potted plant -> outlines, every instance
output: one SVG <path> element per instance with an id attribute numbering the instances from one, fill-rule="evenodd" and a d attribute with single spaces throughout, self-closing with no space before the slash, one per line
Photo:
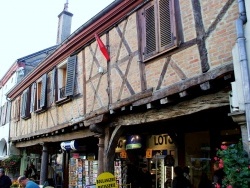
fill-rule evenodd
<path id="1" fill-rule="evenodd" d="M 224 145 L 220 146 L 222 148 L 217 150 L 217 157 L 213 158 L 218 161 L 219 161 L 219 165 L 221 169 L 222 167 L 226 175 L 222 183 L 222 187 L 229 188 L 249 188 L 250 176 L 250 170 L 249 161 L 247 153 L 243 148 L 243 145 L 241 140 L 236 144 L 232 144 L 228 146 Z"/>

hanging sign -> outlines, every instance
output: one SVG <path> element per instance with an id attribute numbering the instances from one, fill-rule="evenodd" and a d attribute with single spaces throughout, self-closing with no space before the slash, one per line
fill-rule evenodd
<path id="1" fill-rule="evenodd" d="M 123 158 L 127 158 L 127 154 L 125 150 L 122 150 L 120 153 L 120 157 Z"/>
<path id="2" fill-rule="evenodd" d="M 171 138 L 168 134 L 163 134 L 159 135 L 153 135 L 149 138 L 148 143 L 148 148 L 151 148 L 155 150 L 162 150 L 166 149 L 170 150 L 169 149 L 173 150 L 175 147 L 174 143 Z"/>
<path id="3" fill-rule="evenodd" d="M 142 147 L 142 140 L 141 136 L 137 135 L 129 135 L 126 140 L 126 150 L 133 149 L 138 149 Z"/>
<path id="4" fill-rule="evenodd" d="M 67 150 L 65 151 L 73 150 L 77 150 L 78 145 L 77 144 L 75 140 L 71 140 L 73 141 L 60 142 L 62 143 L 60 145 L 62 150 Z"/>
<path id="5" fill-rule="evenodd" d="M 120 137 L 120 139 L 118 141 L 117 148 L 116 146 L 115 152 L 118 153 L 122 151 L 123 150 L 125 150 L 125 145 L 126 141 L 125 137 Z"/>
<path id="6" fill-rule="evenodd" d="M 152 158 L 152 149 L 147 149 L 146 152 L 146 158 Z"/>
<path id="7" fill-rule="evenodd" d="M 108 172 L 103 172 L 105 173 L 102 173 L 97 177 L 96 182 L 96 188 L 118 188 L 118 186 L 116 182 L 116 179 L 114 175 Z"/>

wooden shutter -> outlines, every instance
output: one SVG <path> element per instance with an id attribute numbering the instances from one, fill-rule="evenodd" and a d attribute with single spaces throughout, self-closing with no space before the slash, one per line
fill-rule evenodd
<path id="1" fill-rule="evenodd" d="M 26 92 L 22 92 L 24 93 L 21 95 L 21 118 L 24 118 L 25 116 L 26 101 L 27 100 L 26 97 Z"/>
<path id="2" fill-rule="evenodd" d="M 176 29 L 175 12 L 174 5 L 174 1 L 172 0 L 159 0 L 158 6 L 159 22 L 159 45 L 160 51 L 164 51 L 163 50 L 172 48 L 177 46 L 177 42 L 176 37 L 177 36 Z"/>
<path id="3" fill-rule="evenodd" d="M 17 118 L 17 99 L 15 99 L 13 103 L 14 103 L 13 106 L 13 110 L 12 108 L 13 113 L 13 117 L 12 117 L 14 122 L 16 122 Z"/>
<path id="4" fill-rule="evenodd" d="M 74 91 L 74 95 L 76 95 L 80 93 L 79 89 L 78 76 L 78 67 L 77 63 L 78 63 L 76 60 L 75 71 L 75 78 Z"/>
<path id="5" fill-rule="evenodd" d="M 23 119 L 27 119 L 31 117 L 30 114 L 30 102 L 31 104 L 30 97 L 31 97 L 30 92 L 30 88 L 26 89 L 23 93 L 22 97 L 21 110 L 21 118 Z"/>
<path id="6" fill-rule="evenodd" d="M 7 103 L 5 103 L 2 109 L 1 118 L 1 125 L 4 125 L 5 124 L 6 116 L 7 107 Z"/>
<path id="7" fill-rule="evenodd" d="M 46 106 L 46 98 L 47 94 L 46 96 L 47 81 L 47 74 L 44 74 L 42 77 L 41 95 L 39 96 L 41 96 L 40 101 L 40 108 L 45 108 Z"/>
<path id="8" fill-rule="evenodd" d="M 74 93 L 75 77 L 76 61 L 76 57 L 77 59 L 76 55 L 68 58 L 67 67 L 67 74 L 65 90 L 65 96 L 72 96 Z"/>
<path id="9" fill-rule="evenodd" d="M 11 114 L 11 102 L 9 101 L 7 102 L 7 106 L 6 119 L 6 123 L 9 123 Z"/>
<path id="10" fill-rule="evenodd" d="M 56 67 L 53 71 L 53 75 L 54 85 L 54 98 L 55 96 L 54 100 L 57 101 L 58 101 L 58 88 L 59 90 L 58 85 L 58 70 Z"/>
<path id="11" fill-rule="evenodd" d="M 2 114 L 1 116 L 2 111 L 2 107 L 0 107 L 0 124 L 1 126 L 1 122 Z"/>
<path id="12" fill-rule="evenodd" d="M 18 96 L 17 98 L 17 102 L 16 107 L 17 117 L 16 121 L 19 121 L 20 119 L 20 98 L 22 97 Z"/>
<path id="13" fill-rule="evenodd" d="M 47 77 L 47 91 L 46 96 L 47 94 L 46 99 L 46 106 L 49 107 L 51 106 L 51 95 L 52 91 L 51 87 L 51 83 L 52 77 L 51 79 L 52 74 L 48 74 Z"/>
<path id="14" fill-rule="evenodd" d="M 52 71 L 51 82 L 51 93 L 50 98 L 51 104 L 54 103 L 55 99 L 56 101 L 56 92 L 57 86 L 56 88 L 57 83 L 55 82 L 57 82 L 56 75 L 56 70 L 58 69 L 54 68 Z"/>
<path id="15" fill-rule="evenodd" d="M 145 8 L 143 13 L 144 17 L 144 21 L 143 19 L 144 24 L 143 24 L 145 28 L 143 30 L 144 34 L 143 35 L 143 39 L 141 40 L 145 40 L 144 47 L 143 45 L 144 53 L 144 59 L 145 59 L 150 56 L 154 55 L 157 51 L 157 24 L 156 20 L 157 16 L 156 14 L 157 12 L 156 8 L 155 1 L 150 2 Z"/>

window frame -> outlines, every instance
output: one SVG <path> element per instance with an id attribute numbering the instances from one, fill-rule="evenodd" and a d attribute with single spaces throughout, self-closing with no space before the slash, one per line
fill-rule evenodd
<path id="1" fill-rule="evenodd" d="M 177 47 L 178 47 L 178 41 L 177 24 L 176 20 L 177 18 L 175 12 L 175 0 L 153 0 L 148 3 L 138 12 L 139 26 L 139 39 L 141 48 L 142 60 L 145 62 L 149 60 L 165 53 Z M 170 6 L 164 7 L 164 1 L 168 1 L 169 5 Z M 165 10 L 169 14 L 163 14 Z M 147 53 L 147 49 L 151 49 L 148 51 Z M 169 23 L 169 25 L 166 24 Z"/>
<path id="2" fill-rule="evenodd" d="M 72 99 L 77 93 L 76 94 L 77 76 L 77 55 L 73 55 L 75 56 L 71 56 L 58 65 L 56 70 L 54 70 L 54 78 L 53 78 L 55 82 L 53 88 L 54 86 L 55 92 L 55 98 L 56 104 L 60 104 L 68 101 Z M 64 88 L 63 91 L 62 93 L 62 88 Z"/>
<path id="3" fill-rule="evenodd" d="M 31 118 L 30 107 L 31 102 L 30 99 L 31 97 L 30 92 L 30 88 L 26 88 L 28 89 L 24 90 L 21 96 L 21 113 L 20 111 L 21 118 L 25 120 Z"/>
<path id="4" fill-rule="evenodd" d="M 35 107 L 35 112 L 38 113 L 43 112 L 47 107 L 47 74 L 44 74 L 41 78 L 36 81 L 36 90 L 35 105 L 36 109 Z"/>

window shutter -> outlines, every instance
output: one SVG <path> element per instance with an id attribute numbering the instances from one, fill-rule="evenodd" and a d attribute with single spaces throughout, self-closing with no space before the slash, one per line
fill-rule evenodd
<path id="1" fill-rule="evenodd" d="M 7 107 L 7 103 L 5 103 L 2 109 L 2 120 L 1 125 L 4 125 L 5 124 L 6 116 Z"/>
<path id="2" fill-rule="evenodd" d="M 58 69 L 54 68 L 52 71 L 51 82 L 51 91 L 50 100 L 51 104 L 54 103 L 55 99 L 56 100 L 55 96 L 56 97 L 55 93 L 56 95 L 56 80 L 57 82 L 56 77 L 56 70 Z"/>
<path id="3" fill-rule="evenodd" d="M 52 80 L 51 82 L 52 78 L 52 76 L 51 78 L 52 74 L 49 75 L 48 73 L 47 78 L 47 91 L 46 96 L 47 94 L 46 99 L 47 100 L 46 103 L 47 107 L 50 107 L 51 105 L 51 95 L 52 91 L 51 84 Z"/>
<path id="4" fill-rule="evenodd" d="M 21 97 L 21 118 L 24 118 L 25 116 L 25 111 L 26 105 L 25 107 L 26 102 L 26 98 L 25 95 L 26 97 L 26 92 L 24 92 Z"/>
<path id="5" fill-rule="evenodd" d="M 40 104 L 40 108 L 45 108 L 46 106 L 46 93 L 47 83 L 46 85 L 47 81 L 47 74 L 44 74 L 42 77 L 42 82 L 41 95 Z"/>
<path id="6" fill-rule="evenodd" d="M 4 116 L 4 111 L 3 113 L 4 109 L 5 106 L 3 105 L 1 108 L 1 115 L 0 113 L 1 117 L 0 126 L 2 126 L 2 124 Z"/>
<path id="7" fill-rule="evenodd" d="M 22 97 L 21 110 L 21 117 L 22 119 L 26 119 L 30 118 L 30 99 L 29 101 L 30 97 L 30 88 L 26 89 L 23 93 Z"/>
<path id="8" fill-rule="evenodd" d="M 53 71 L 53 75 L 54 89 L 54 100 L 57 101 L 58 101 L 58 69 L 56 68 L 55 67 Z"/>
<path id="9" fill-rule="evenodd" d="M 11 103 L 9 100 L 7 103 L 7 110 L 6 114 L 7 112 L 6 119 L 6 123 L 9 123 L 11 114 Z"/>
<path id="10" fill-rule="evenodd" d="M 159 12 L 159 45 L 160 51 L 164 51 L 163 50 L 178 46 L 177 45 L 176 35 L 177 37 L 176 28 L 176 27 L 174 7 L 174 1 L 172 0 L 159 0 L 158 8 Z"/>
<path id="11" fill-rule="evenodd" d="M 2 117 L 1 112 L 2 114 L 2 107 L 0 107 L 0 127 L 1 125 L 1 121 Z"/>
<path id="12" fill-rule="evenodd" d="M 31 93 L 30 108 L 30 113 L 34 112 L 35 101 L 36 91 L 36 83 L 33 83 L 31 87 Z"/>
<path id="13" fill-rule="evenodd" d="M 157 35 L 156 10 L 155 2 L 153 1 L 144 9 L 144 13 L 145 31 L 144 29 L 145 35 L 144 33 L 145 37 L 144 55 L 144 59 L 145 59 L 150 56 L 155 54 L 157 50 Z"/>
<path id="14" fill-rule="evenodd" d="M 74 91 L 74 95 L 76 95 L 80 93 L 79 89 L 78 76 L 78 68 L 77 63 L 78 63 L 76 60 L 75 71 L 75 78 Z"/>
<path id="15" fill-rule="evenodd" d="M 75 77 L 76 61 L 76 56 L 73 56 L 68 58 L 67 67 L 67 74 L 66 83 L 65 92 L 65 96 L 72 96 L 74 93 Z"/>
<path id="16" fill-rule="evenodd" d="M 19 121 L 20 119 L 20 95 L 17 99 L 17 120 L 15 121 Z"/>
<path id="17" fill-rule="evenodd" d="M 17 99 L 14 100 L 13 111 L 13 119 L 15 123 L 17 120 Z"/>

